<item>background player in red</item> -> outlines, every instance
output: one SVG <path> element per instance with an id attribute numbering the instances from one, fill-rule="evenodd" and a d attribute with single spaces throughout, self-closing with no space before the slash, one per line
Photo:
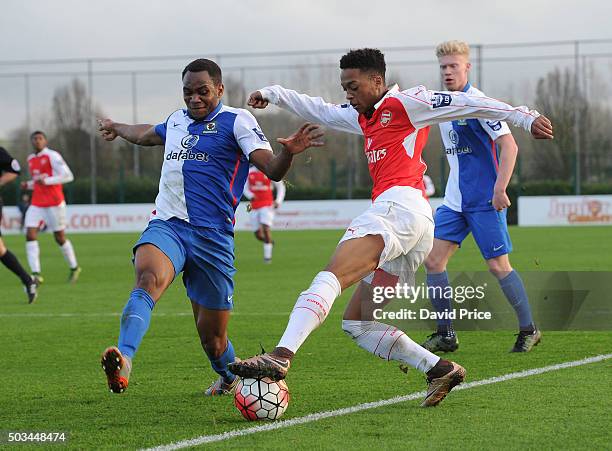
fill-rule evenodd
<path id="1" fill-rule="evenodd" d="M 281 205 L 284 200 L 286 189 L 283 181 L 271 181 L 265 174 L 255 167 L 253 165 L 250 169 L 244 191 L 244 196 L 250 200 L 250 219 L 257 239 L 263 242 L 264 263 L 271 263 L 274 242 L 271 235 L 271 228 L 274 220 L 275 210 Z M 273 194 L 273 187 L 276 192 L 276 198 Z"/>
<path id="2" fill-rule="evenodd" d="M 34 152 L 28 156 L 29 171 L 32 179 L 24 184 L 27 189 L 33 190 L 31 205 L 28 209 L 25 217 L 26 237 L 26 251 L 29 265 L 33 276 L 38 283 L 42 282 L 40 261 L 39 257 L 40 253 L 37 237 L 41 222 L 45 223 L 54 234 L 55 240 L 60 247 L 65 259 L 69 265 L 70 271 L 68 282 L 75 283 L 81 271 L 71 241 L 65 238 L 66 218 L 66 207 L 62 185 L 72 181 L 74 177 L 69 167 L 58 152 L 47 147 L 48 142 L 45 134 L 41 131 L 36 131 L 31 134 L 31 141 Z"/>
<path id="3" fill-rule="evenodd" d="M 36 283 L 23 267 L 13 253 L 7 249 L 1 237 L 1 230 L 0 233 L 0 262 L 19 277 L 23 284 L 30 304 L 36 299 L 37 293 L 37 287 Z M 0 188 L 16 179 L 20 172 L 20 164 L 4 148 L 0 147 Z M 2 218 L 2 197 L 0 197 L 0 222 Z"/>

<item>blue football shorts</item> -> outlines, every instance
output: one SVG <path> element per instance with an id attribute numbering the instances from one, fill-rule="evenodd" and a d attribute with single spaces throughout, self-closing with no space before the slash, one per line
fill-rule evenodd
<path id="1" fill-rule="evenodd" d="M 174 267 L 175 277 L 183 271 L 183 280 L 189 299 L 206 308 L 216 310 L 231 310 L 233 306 L 233 277 L 236 271 L 233 264 L 234 260 L 234 243 L 233 236 L 226 232 L 212 228 L 194 226 L 185 221 L 175 218 L 167 220 L 154 219 L 150 222 L 133 248 L 134 255 L 139 246 L 146 244 L 152 244 L 161 250 L 171 261 Z"/>
<path id="2" fill-rule="evenodd" d="M 471 232 L 485 260 L 510 253 L 512 249 L 512 245 L 508 231 L 506 217 L 506 210 L 499 212 L 493 209 L 484 211 L 458 212 L 443 205 L 437 208 L 434 218 L 434 238 L 454 242 L 460 245 L 467 235 Z"/>

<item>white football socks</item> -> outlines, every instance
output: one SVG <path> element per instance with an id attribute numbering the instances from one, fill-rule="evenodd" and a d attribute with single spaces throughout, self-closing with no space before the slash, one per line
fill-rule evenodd
<path id="1" fill-rule="evenodd" d="M 270 260 L 272 259 L 273 243 L 264 243 L 263 246 L 263 252 L 264 260 Z"/>
<path id="2" fill-rule="evenodd" d="M 78 265 L 75 253 L 72 245 L 70 240 L 66 240 L 63 245 L 60 246 L 61 250 L 66 261 L 71 269 L 76 268 Z"/>
<path id="3" fill-rule="evenodd" d="M 342 325 L 343 330 L 362 348 L 371 353 L 387 361 L 392 360 L 401 362 L 409 365 L 423 372 L 427 372 L 433 368 L 438 362 L 440 358 L 416 343 L 408 337 L 405 333 L 393 326 L 374 321 L 365 321 L 343 320 Z"/>
<path id="4" fill-rule="evenodd" d="M 326 271 L 321 271 L 316 276 L 308 289 L 300 294 L 297 300 L 284 333 L 277 347 L 283 347 L 295 353 L 313 331 L 320 326 L 328 315 L 334 301 L 341 293 L 341 286 L 337 278 L 333 273 Z"/>
<path id="5" fill-rule="evenodd" d="M 39 256 L 40 256 L 39 244 L 37 240 L 32 241 L 26 241 L 26 252 L 28 263 L 32 273 L 40 273 L 41 271 L 40 260 Z"/>

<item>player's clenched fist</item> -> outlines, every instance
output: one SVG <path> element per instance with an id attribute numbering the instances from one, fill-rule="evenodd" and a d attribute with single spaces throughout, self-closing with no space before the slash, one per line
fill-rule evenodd
<path id="1" fill-rule="evenodd" d="M 493 197 L 491 202 L 496 211 L 501 211 L 511 206 L 511 202 L 505 190 L 499 190 L 495 189 Z"/>
<path id="2" fill-rule="evenodd" d="M 114 127 L 114 123 L 111 119 L 105 118 L 107 119 L 102 119 L 98 120 L 98 129 L 100 132 L 102 137 L 107 141 L 112 141 L 118 136 L 117 132 Z"/>
<path id="3" fill-rule="evenodd" d="M 262 95 L 260 91 L 256 91 L 252 93 L 251 93 L 249 97 L 248 104 L 250 106 L 253 108 L 258 109 L 263 109 L 267 107 L 268 103 L 268 102 Z"/>
<path id="4" fill-rule="evenodd" d="M 531 126 L 531 132 L 535 139 L 554 139 L 553 131 L 553 127 L 551 122 L 545 115 L 541 115 L 535 119 Z"/>

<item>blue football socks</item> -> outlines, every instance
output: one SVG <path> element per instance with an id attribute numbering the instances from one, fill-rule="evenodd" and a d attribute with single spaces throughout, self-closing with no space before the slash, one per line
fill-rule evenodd
<path id="1" fill-rule="evenodd" d="M 233 346 L 230 340 L 228 338 L 227 342 L 227 346 L 223 354 L 217 358 L 215 360 L 209 356 L 209 359 L 212 367 L 216 373 L 223 377 L 225 383 L 229 383 L 233 382 L 236 376 L 228 370 L 227 365 L 235 361 L 235 354 Z"/>
<path id="2" fill-rule="evenodd" d="M 144 336 L 149 327 L 152 311 L 155 304 L 148 292 L 141 288 L 137 288 L 132 291 L 122 314 L 118 347 L 122 355 L 126 356 L 132 359 Z"/>
<path id="3" fill-rule="evenodd" d="M 427 273 L 427 279 L 428 291 L 431 297 L 432 304 L 438 313 L 448 312 L 447 314 L 451 312 L 451 296 L 445 297 L 444 295 L 448 292 L 447 287 L 449 287 L 448 275 L 446 271 L 438 273 Z M 451 319 L 447 317 L 448 318 L 437 318 L 438 333 L 444 334 L 448 336 L 453 336 L 454 332 Z"/>
<path id="4" fill-rule="evenodd" d="M 534 327 L 532 316 L 527 294 L 522 280 L 518 273 L 514 270 L 504 278 L 499 280 L 500 285 L 507 299 L 514 309 L 518 317 L 519 327 L 522 330 L 532 331 Z"/>

